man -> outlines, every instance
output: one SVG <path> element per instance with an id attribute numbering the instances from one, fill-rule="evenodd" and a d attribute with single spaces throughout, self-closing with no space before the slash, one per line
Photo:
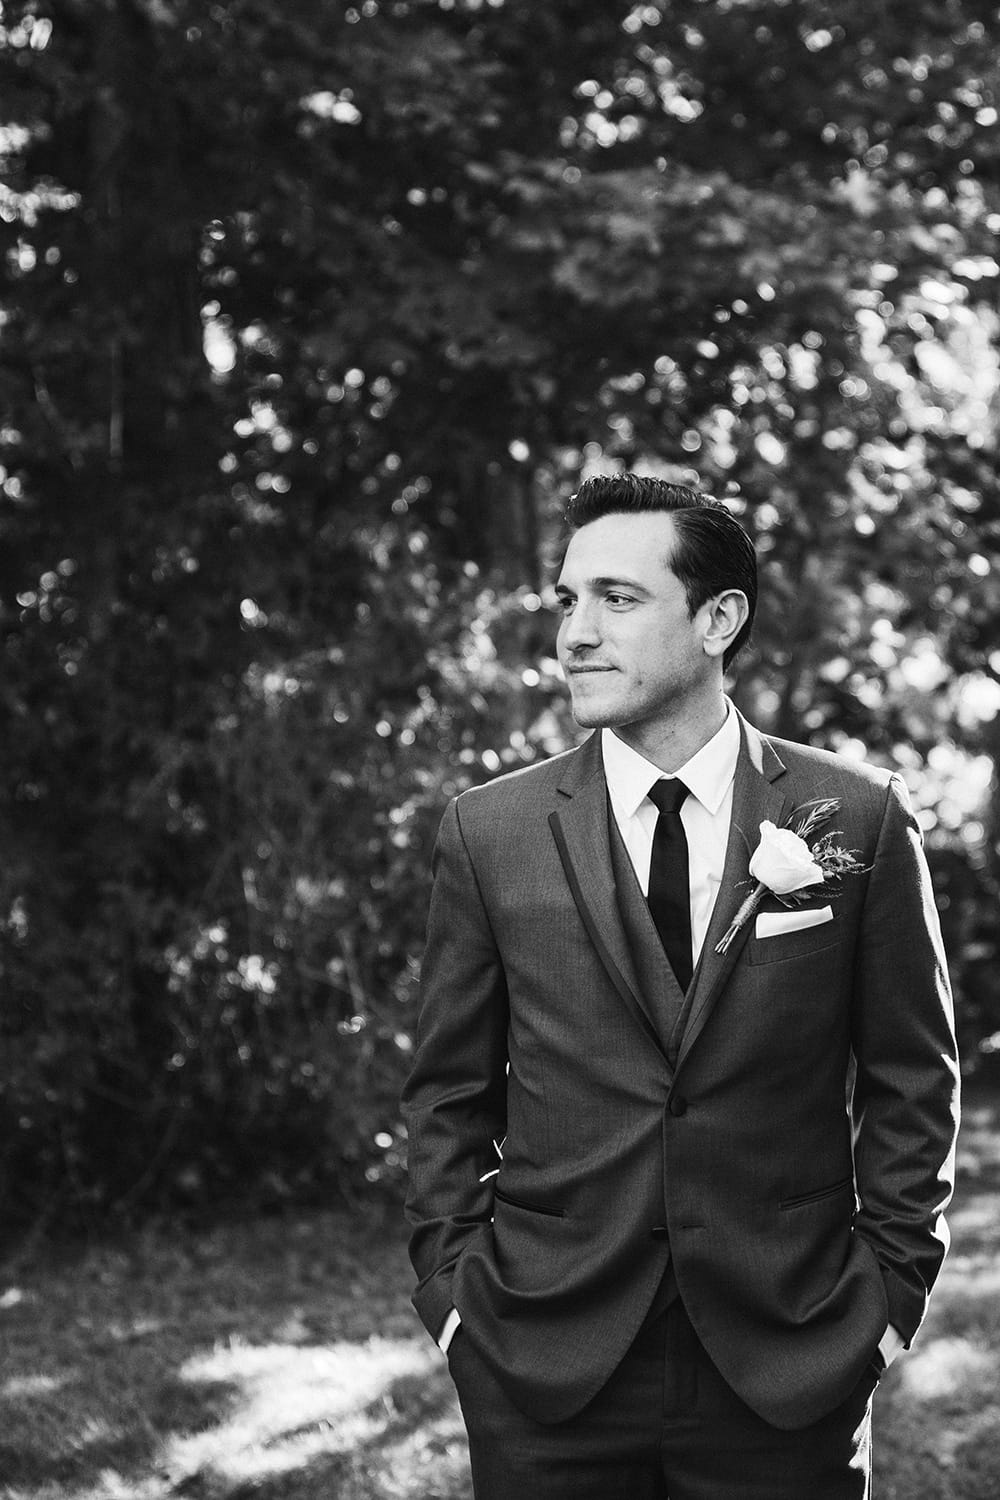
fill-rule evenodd
<path id="1" fill-rule="evenodd" d="M 462 795 L 446 810 L 436 852 L 419 1043 L 407 1091 L 416 1310 L 447 1352 L 468 1429 L 476 1500 L 738 1500 L 845 1500 L 870 1494 L 870 1397 L 886 1362 L 914 1337 L 945 1250 L 957 1108 L 957 1068 L 944 956 L 919 835 L 899 777 L 758 734 L 723 696 L 723 672 L 749 633 L 757 594 L 753 545 L 723 505 L 680 486 L 626 476 L 587 480 L 567 508 L 571 534 L 557 587 L 562 613 L 558 647 L 578 723 L 598 731 L 577 750 Z M 755 850 L 790 840 L 812 812 L 811 832 L 793 842 L 793 886 Z"/>

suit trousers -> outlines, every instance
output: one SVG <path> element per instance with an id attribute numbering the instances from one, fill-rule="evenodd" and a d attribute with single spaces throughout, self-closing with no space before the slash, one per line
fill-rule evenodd
<path id="1" fill-rule="evenodd" d="M 806 1500 L 869 1500 L 871 1458 L 871 1397 L 880 1373 L 873 1362 L 847 1400 L 815 1424 L 791 1432 L 773 1427 L 746 1406 L 724 1381 L 702 1347 L 679 1299 L 647 1321 L 623 1361 L 603 1388 L 575 1418 L 557 1424 L 541 1424 L 517 1409 L 481 1358 L 466 1330 L 458 1330 L 447 1356 L 468 1432 L 475 1500 Z"/>

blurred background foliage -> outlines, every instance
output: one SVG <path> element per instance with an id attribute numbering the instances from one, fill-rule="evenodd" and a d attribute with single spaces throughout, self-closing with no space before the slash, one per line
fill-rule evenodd
<path id="1" fill-rule="evenodd" d="M 838 7 L 782 0 L 355 0 L 4 0 L 0 8 L 0 233 L 5 269 L 0 328 L 0 791 L 3 1065 L 0 1074 L 0 1176 L 5 1226 L 75 1222 L 153 1207 L 363 1197 L 398 1185 L 406 1150 L 395 1102 L 411 1045 L 431 843 L 444 800 L 458 789 L 571 744 L 546 603 L 563 501 L 584 474 L 623 466 L 701 484 L 728 498 L 756 540 L 765 569 L 760 624 L 732 691 L 761 727 L 902 768 L 921 814 L 953 967 L 968 1070 L 1000 1048 L 997 756 L 1000 746 L 1000 490 L 998 486 L 1000 146 L 996 6 L 973 0 L 844 0 Z"/>

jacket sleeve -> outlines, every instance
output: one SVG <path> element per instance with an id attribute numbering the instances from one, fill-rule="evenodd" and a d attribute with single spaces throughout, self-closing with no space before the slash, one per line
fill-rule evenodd
<path id="1" fill-rule="evenodd" d="M 855 1137 L 855 1169 L 860 1208 L 854 1225 L 878 1257 L 886 1288 L 890 1321 L 908 1343 L 918 1328 L 950 1238 L 944 1216 L 953 1189 L 959 1079 L 950 988 L 937 915 L 920 833 L 903 782 L 891 777 L 866 894 L 854 980 L 852 1026 L 856 1071 L 852 1108 Z"/>
<path id="2" fill-rule="evenodd" d="M 433 885 L 421 982 L 421 1008 L 414 1064 L 402 1098 L 408 1133 L 409 1188 L 405 1212 L 412 1227 L 410 1254 L 419 1282 L 412 1301 L 429 1332 L 437 1339 L 452 1304 L 451 1281 L 459 1255 L 478 1235 L 490 1233 L 494 1194 L 492 1174 L 505 1133 L 508 1008 L 506 978 L 462 831 L 456 801 L 445 812 L 434 853 Z"/>

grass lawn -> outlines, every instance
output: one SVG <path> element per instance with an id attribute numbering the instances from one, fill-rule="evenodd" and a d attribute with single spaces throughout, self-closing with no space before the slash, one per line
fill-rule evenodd
<path id="1" fill-rule="evenodd" d="M 463 1430 L 446 1367 L 408 1307 L 410 1279 L 402 1226 L 395 1217 L 372 1222 L 332 1213 L 228 1223 L 199 1231 L 149 1230 L 124 1242 L 14 1256 L 0 1270 L 0 1497 L 4 1500 L 428 1500 L 469 1500 Z M 954 1246 L 919 1341 L 889 1372 L 876 1399 L 876 1494 L 879 1500 L 997 1500 L 1000 1495 L 1000 1107 L 982 1091 L 969 1097 L 962 1140 L 960 1188 L 952 1215 Z"/>

